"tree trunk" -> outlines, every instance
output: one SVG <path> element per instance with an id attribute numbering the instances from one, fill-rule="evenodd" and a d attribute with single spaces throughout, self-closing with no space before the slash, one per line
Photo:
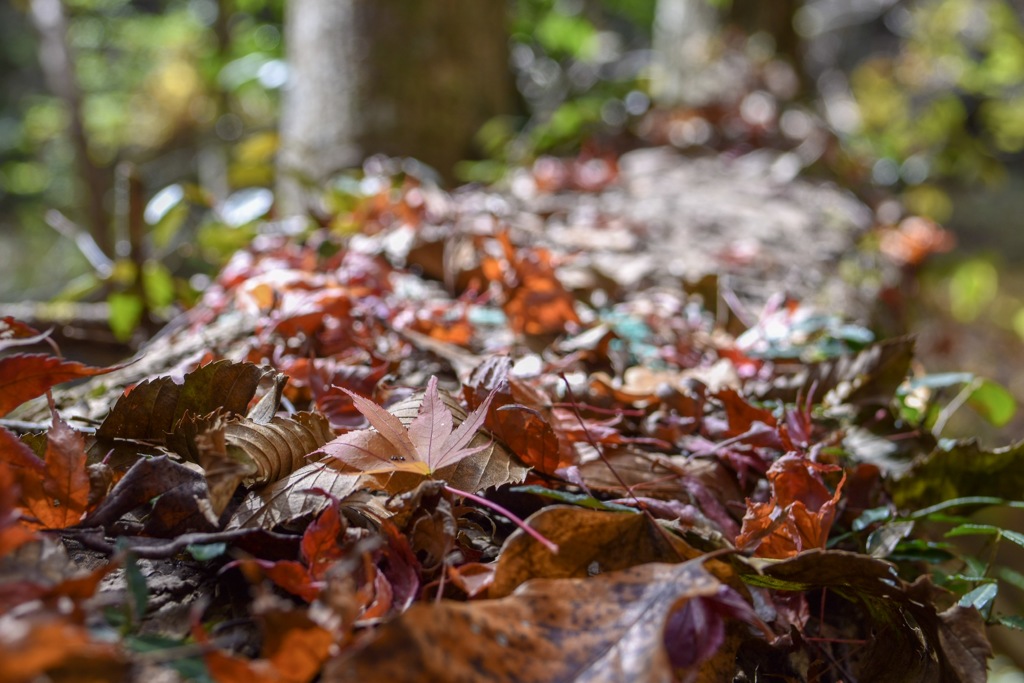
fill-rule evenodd
<path id="1" fill-rule="evenodd" d="M 292 74 L 284 94 L 278 171 L 278 208 L 281 215 L 301 214 L 310 208 L 310 191 L 333 172 L 360 162 L 373 153 L 416 157 L 450 179 L 454 165 L 473 152 L 473 136 L 483 122 L 513 107 L 514 85 L 507 64 L 506 4 L 500 0 L 289 0 L 285 20 L 286 53 Z"/>

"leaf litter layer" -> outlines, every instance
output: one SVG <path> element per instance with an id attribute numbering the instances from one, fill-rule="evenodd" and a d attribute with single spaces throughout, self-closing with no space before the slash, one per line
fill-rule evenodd
<path id="1" fill-rule="evenodd" d="M 90 368 L 46 354 L 15 353 L 0 360 L 3 412 L 19 418 L 41 413 L 27 402 L 65 381 L 97 375 L 92 393 L 56 393 L 41 429 L 20 434 L 0 426 L 0 680 L 112 680 L 156 675 L 212 681 L 717 681 L 775 679 L 791 681 L 983 681 L 989 650 L 985 623 L 1014 621 L 993 611 L 994 581 L 968 574 L 933 525 L 1017 544 L 1020 534 L 956 517 L 982 505 L 1013 504 L 1024 468 L 1019 445 L 990 451 L 972 443 L 938 442 L 907 400 L 914 346 L 907 338 L 872 342 L 868 333 L 792 300 L 776 299 L 755 317 L 711 310 L 711 301 L 734 300 L 726 286 L 670 287 L 634 278 L 618 283 L 577 277 L 589 254 L 542 243 L 530 231 L 479 218 L 454 199 L 406 178 L 358 204 L 359 237 L 320 230 L 303 240 L 266 235 L 233 258 L 196 308 L 183 315 L 170 335 L 185 340 L 230 319 L 234 331 L 191 353 L 169 355 L 160 372 L 123 381 L 153 358 L 118 369 Z M 0 338 L 0 349 L 46 336 L 7 320 L 18 334 Z M 97 417 L 95 428 L 80 428 L 75 416 Z M 110 398 L 96 415 L 96 395 Z"/>

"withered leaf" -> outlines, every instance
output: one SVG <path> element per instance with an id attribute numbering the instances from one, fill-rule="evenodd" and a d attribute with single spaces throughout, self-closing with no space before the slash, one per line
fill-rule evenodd
<path id="1" fill-rule="evenodd" d="M 328 683 L 375 680 L 403 683 L 442 681 L 544 683 L 551 681 L 607 681 L 667 683 L 675 679 L 665 641 L 665 628 L 669 615 L 687 599 L 716 596 L 722 584 L 703 568 L 699 559 L 679 564 L 647 564 L 586 579 L 538 579 L 525 584 L 509 597 L 466 603 L 444 601 L 435 604 L 417 603 L 396 620 L 385 625 L 365 648 L 329 661 L 322 679 Z"/>
<path id="2" fill-rule="evenodd" d="M 17 628 L 4 628 L 0 634 L 0 680 L 8 681 L 55 680 L 101 681 L 122 680 L 127 667 L 120 649 L 115 643 L 93 641 L 87 628 L 55 614 L 47 614 Z M 70 674 L 77 671 L 73 679 Z"/>
<path id="3" fill-rule="evenodd" d="M 771 387 L 752 387 L 763 398 L 773 398 L 791 402 L 799 395 L 806 397 L 813 389 L 816 400 L 834 392 L 829 398 L 832 403 L 845 403 L 864 409 L 889 405 L 897 389 L 907 376 L 914 351 L 914 339 L 910 337 L 900 337 L 875 343 L 855 354 L 813 364 L 799 366 L 790 374 L 781 376 L 774 381 Z"/>
<path id="4" fill-rule="evenodd" d="M 976 677 L 990 653 L 981 616 L 973 609 L 937 611 L 935 597 L 928 594 L 936 591 L 925 577 L 911 586 L 901 580 L 893 564 L 860 554 L 835 550 L 810 550 L 785 560 L 746 560 L 755 571 L 742 577 L 749 584 L 786 591 L 804 591 L 824 588 L 862 607 L 862 629 L 868 650 L 859 660 L 858 679 L 894 683 L 925 680 L 946 683 L 967 683 L 984 679 Z M 918 628 L 907 628 L 910 623 L 916 624 Z"/>
<path id="5" fill-rule="evenodd" d="M 53 422 L 46 439 L 45 476 L 42 482 L 42 498 L 32 494 L 39 493 L 23 479 L 23 496 L 31 496 L 31 500 L 26 500 L 31 511 L 45 526 L 52 528 L 62 528 L 76 524 L 83 517 L 89 505 L 90 482 L 86 466 L 86 457 L 84 437 L 74 430 L 53 411 Z"/>
<path id="6" fill-rule="evenodd" d="M 20 490 L 13 473 L 5 462 L 0 461 L 0 558 L 34 538 L 34 534 L 20 519 L 20 514 L 17 507 Z M 2 443 L 4 430 L 0 429 L 0 441 Z M 0 449 L 4 447 L 0 442 Z"/>
<path id="7" fill-rule="evenodd" d="M 582 578 L 651 562 L 676 562 L 692 559 L 700 553 L 666 530 L 660 530 L 645 514 L 600 511 L 568 506 L 552 506 L 542 509 L 527 519 L 527 524 L 559 547 L 558 554 L 552 553 L 531 536 L 519 529 L 509 537 L 500 552 L 493 582 L 487 595 L 493 598 L 505 597 L 526 581 L 536 578 Z"/>
<path id="8" fill-rule="evenodd" d="M 257 486 L 275 482 L 310 462 L 308 457 L 334 437 L 326 418 L 318 414 L 302 412 L 289 417 L 276 416 L 262 424 L 241 416 L 228 416 L 221 410 L 201 417 L 186 413 L 167 440 L 168 446 L 188 460 L 200 464 L 206 474 L 215 511 L 219 515 L 239 484 Z"/>
<path id="9" fill-rule="evenodd" d="M 134 439 L 162 443 L 167 435 L 188 411 L 196 415 L 206 415 L 220 408 L 229 413 L 244 414 L 261 380 L 269 371 L 249 363 L 235 363 L 224 360 L 211 363 L 186 375 L 181 385 L 168 376 L 142 382 L 118 399 L 110 413 L 97 430 L 99 439 Z"/>
<path id="10" fill-rule="evenodd" d="M 550 407 L 547 398 L 521 381 L 508 377 L 513 363 L 509 357 L 497 356 L 485 361 L 474 369 L 467 386 L 463 387 L 463 393 L 471 407 L 481 404 L 489 394 L 493 397 L 493 408 L 488 412 L 485 426 L 526 464 L 542 472 L 553 474 L 559 467 L 571 464 L 571 454 L 563 454 L 558 438 L 551 424 Z"/>
<path id="11" fill-rule="evenodd" d="M 774 494 L 768 502 L 760 503 L 748 500 L 742 529 L 736 540 L 737 547 L 750 548 L 756 543 L 755 554 L 760 557 L 787 558 L 808 549 L 825 547 L 845 480 L 845 475 L 832 495 L 812 471 L 830 471 L 838 468 L 815 463 L 797 455 L 787 455 L 773 463 L 767 474 Z"/>
<path id="12" fill-rule="evenodd" d="M 16 354 L 0 358 L 0 418 L 18 406 L 27 401 L 42 395 L 53 386 L 76 379 L 99 375 L 114 371 L 117 367 L 97 368 L 45 354 Z"/>
<path id="13" fill-rule="evenodd" d="M 260 488 L 251 490 L 247 493 L 227 524 L 227 528 L 257 528 L 271 529 L 277 526 L 305 516 L 319 513 L 328 503 L 328 498 L 321 494 L 310 493 L 314 490 L 322 491 L 338 499 L 344 499 L 366 483 L 363 475 L 342 473 L 318 461 L 303 466 L 282 479 Z"/>
<path id="14" fill-rule="evenodd" d="M 453 397 L 436 389 L 436 378 L 432 378 L 425 393 L 400 402 L 387 411 L 364 398 L 352 395 L 358 409 L 366 415 L 375 429 L 351 432 L 325 445 L 323 450 L 331 464 L 343 472 L 376 475 L 381 488 L 393 493 L 411 489 L 427 476 L 446 481 L 454 487 L 470 491 L 522 480 L 528 468 L 517 463 L 511 454 L 481 431 L 489 403 L 485 402 L 467 416 Z"/>
<path id="15" fill-rule="evenodd" d="M 147 527 L 154 535 L 179 534 L 192 530 L 205 531 L 216 527 L 216 519 L 210 510 L 205 481 L 203 475 L 196 471 L 173 461 L 167 456 L 139 459 L 114 487 L 103 502 L 84 520 L 90 526 L 110 526 L 123 515 L 160 496 L 151 513 Z"/>

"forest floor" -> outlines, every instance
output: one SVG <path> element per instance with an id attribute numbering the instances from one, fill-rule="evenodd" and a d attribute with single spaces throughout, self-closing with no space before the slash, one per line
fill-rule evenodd
<path id="1" fill-rule="evenodd" d="M 0 680 L 60 680 L 361 681 L 732 680 L 770 675 L 793 681 L 983 680 L 990 650 L 985 624 L 1016 622 L 994 610 L 990 581 L 934 569 L 965 560 L 933 533 L 937 523 L 972 532 L 952 511 L 1020 497 L 1022 448 L 988 451 L 969 441 L 940 445 L 922 425 L 932 399 L 927 385 L 912 386 L 914 343 L 904 336 L 878 340 L 870 329 L 897 329 L 905 263 L 891 245 L 932 229 L 921 222 L 875 229 L 871 212 L 847 192 L 773 176 L 776 158 L 688 159 L 651 148 L 613 160 L 546 161 L 511 178 L 505 192 L 467 188 L 451 193 L 387 175 L 362 179 L 363 198 L 349 215 L 301 242 L 275 231 L 275 223 L 229 262 L 196 306 L 168 325 L 131 363 L 98 369 L 32 350 L 0 357 L 0 576 Z M 6 318 L 0 342 L 6 349 L 42 340 L 34 331 Z M 42 396 L 52 385 L 89 376 L 84 384 Z"/>

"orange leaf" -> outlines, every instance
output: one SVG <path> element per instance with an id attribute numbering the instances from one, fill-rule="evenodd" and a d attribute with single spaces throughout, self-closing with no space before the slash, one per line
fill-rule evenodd
<path id="1" fill-rule="evenodd" d="M 87 629 L 49 614 L 34 623 L 19 624 L 20 628 L 8 628 L 0 631 L 0 681 L 53 680 L 45 673 L 61 666 L 65 675 L 73 668 L 78 672 L 73 678 L 69 676 L 62 679 L 81 681 L 123 680 L 123 663 L 115 645 L 111 643 L 98 643 L 90 640 Z"/>
<path id="2" fill-rule="evenodd" d="M 741 533 L 736 537 L 736 546 L 742 548 L 757 544 L 755 556 L 777 559 L 788 558 L 806 550 L 825 547 L 836 513 L 835 509 L 845 482 L 845 472 L 833 495 L 810 471 L 834 470 L 839 468 L 815 463 L 794 455 L 787 455 L 775 462 L 768 473 L 774 495 L 768 503 L 758 503 L 748 500 Z"/>
<path id="3" fill-rule="evenodd" d="M 47 434 L 45 461 L 42 479 L 26 475 L 22 479 L 22 498 L 27 508 L 39 521 L 42 526 L 48 528 L 63 528 L 74 525 L 82 519 L 88 506 L 90 480 L 86 468 L 86 456 L 84 438 L 61 419 L 54 410 L 52 427 Z"/>
<path id="4" fill-rule="evenodd" d="M 108 373 L 117 367 L 97 368 L 44 354 L 14 354 L 0 359 L 0 416 L 5 415 L 21 404 L 41 395 L 54 386 L 71 380 Z"/>
<path id="5" fill-rule="evenodd" d="M 20 514 L 17 508 L 20 490 L 13 473 L 6 463 L 0 460 L 0 558 L 20 546 L 34 538 L 34 534 L 19 521 Z M 11 434 L 0 428 L 0 448 L 4 448 L 2 442 L 5 433 Z"/>

